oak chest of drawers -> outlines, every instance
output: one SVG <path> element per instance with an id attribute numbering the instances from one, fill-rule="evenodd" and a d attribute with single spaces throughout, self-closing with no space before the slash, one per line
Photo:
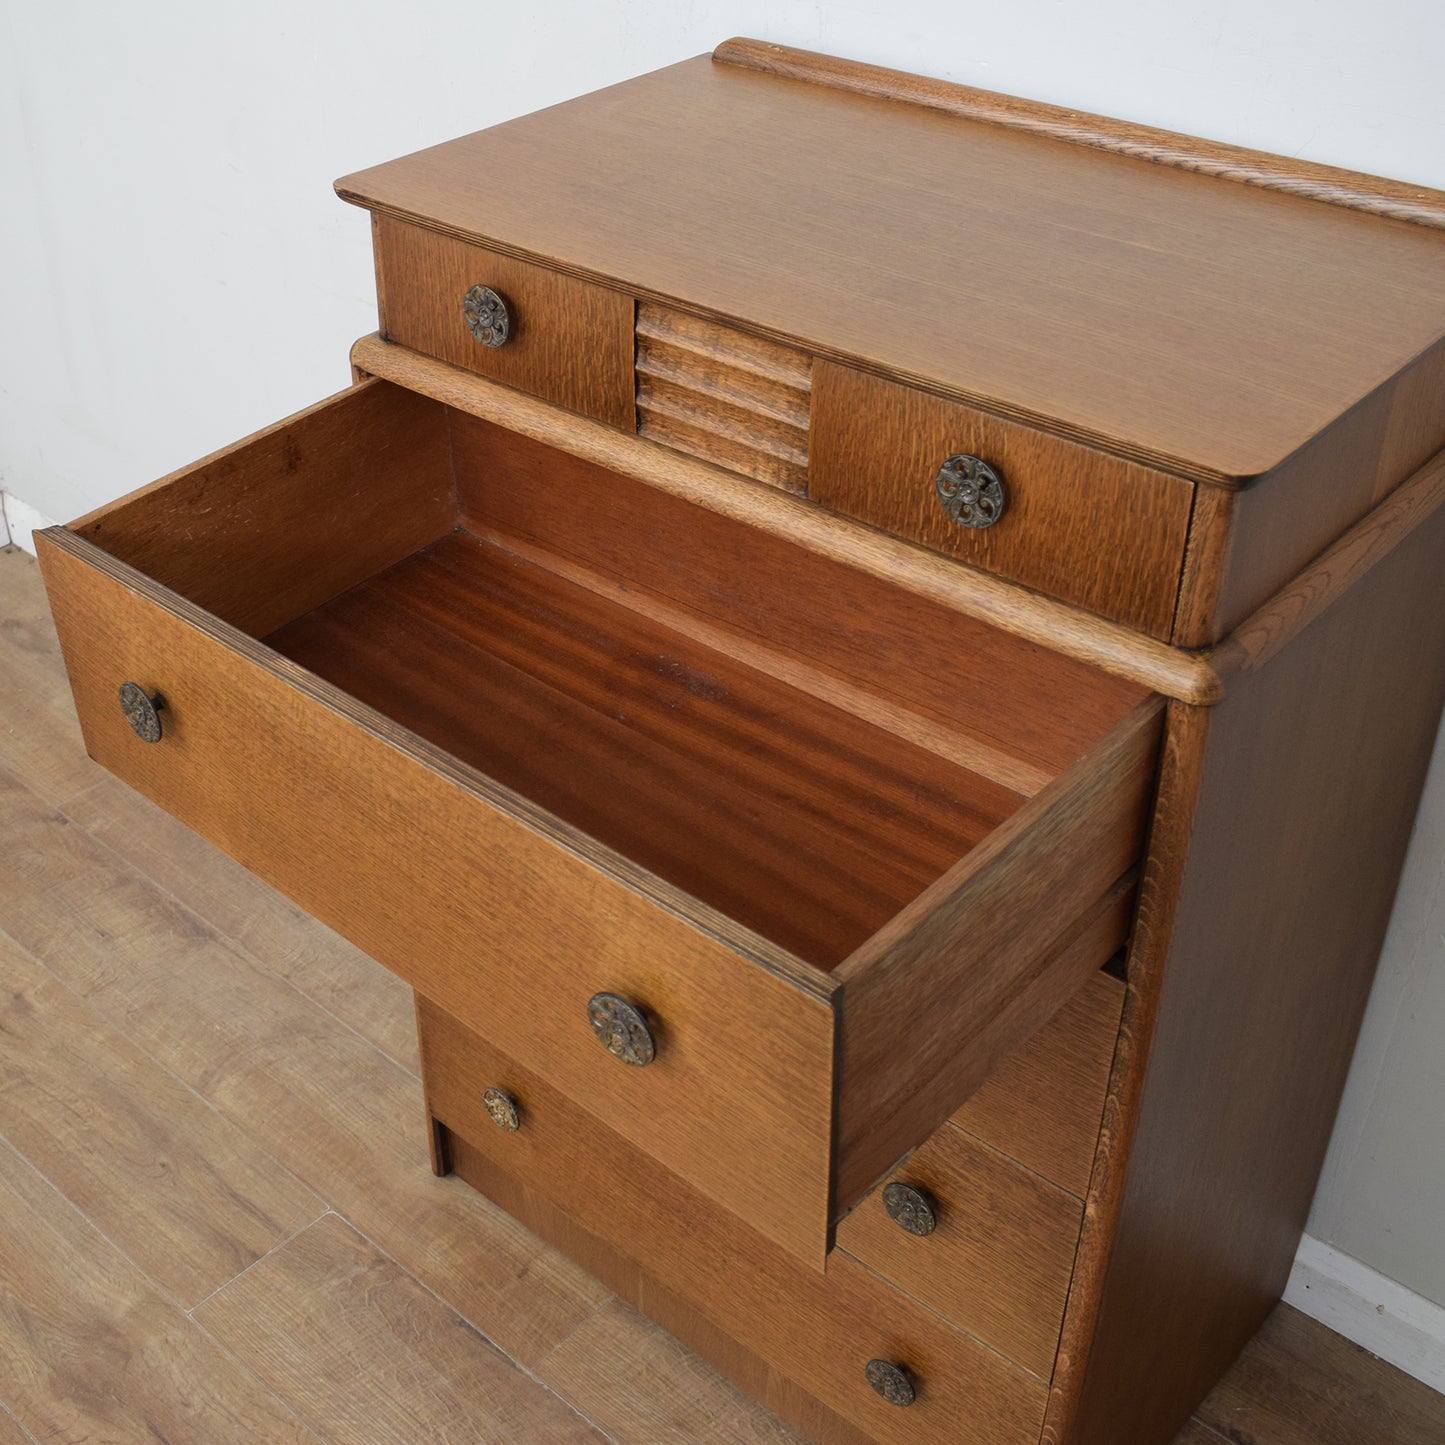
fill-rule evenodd
<path id="1" fill-rule="evenodd" d="M 42 563 L 90 753 L 414 985 L 434 1165 L 482 1189 L 814 1436 L 834 1441 L 1167 1442 L 1282 1289 L 1328 1138 L 1445 693 L 1445 200 L 1436 195 L 742 40 L 704 57 L 339 182 L 373 217 L 381 330 L 353 347 L 353 388 L 41 539 Z"/>

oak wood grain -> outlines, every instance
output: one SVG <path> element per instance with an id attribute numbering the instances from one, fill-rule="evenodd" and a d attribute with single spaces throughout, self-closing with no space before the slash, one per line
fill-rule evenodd
<path id="1" fill-rule="evenodd" d="M 117 852 L 221 934 L 225 935 L 410 1071 L 419 1072 L 410 990 L 401 980 L 144 797 L 109 775 L 66 805 L 66 815 Z"/>
<path id="2" fill-rule="evenodd" d="M 1425 226 L 1445 228 L 1445 191 L 1315 163 L 1296 157 L 1284 157 L 946 81 L 739 36 L 721 43 L 713 52 L 713 60 L 791 78 L 936 109 L 949 114 L 1088 147 Z"/>
<path id="3" fill-rule="evenodd" d="M 612 1299 L 586 1321 L 539 1365 L 535 1373 L 619 1445 L 652 1445 L 661 1440 L 692 1441 L 697 1445 L 805 1445 L 804 1437 L 730 1383 L 669 1334 L 617 1298 Z"/>
<path id="4" fill-rule="evenodd" d="M 444 414 L 439 406 L 399 388 L 364 382 L 78 519 L 70 529 L 249 634 L 261 636 L 453 529 L 456 513 Z"/>
<path id="5" fill-rule="evenodd" d="M 458 1443 L 483 1439 L 555 1441 L 559 1445 L 605 1440 L 562 1399 L 525 1375 L 482 1336 L 335 1214 L 326 1215 L 196 1309 L 195 1319 L 324 1439 L 356 1445 L 423 1439 Z"/>
<path id="6" fill-rule="evenodd" d="M 337 184 L 343 198 L 608 284 L 979 406 L 1192 478 L 1236 483 L 1268 473 L 1445 333 L 1445 237 L 1436 231 L 936 111 L 698 58 L 346 178 Z M 626 176 L 628 184 L 599 186 L 596 178 Z"/>
<path id="7" fill-rule="evenodd" d="M 639 434 L 795 493 L 806 494 L 808 487 L 808 442 L 811 359 L 804 353 L 662 307 L 644 303 L 637 309 L 636 332 L 637 413 Z"/>
<path id="8" fill-rule="evenodd" d="M 1358 523 L 1346 532 L 1289 583 L 1233 631 L 1211 654 L 1220 672 L 1256 672 L 1336 603 L 1419 527 L 1424 526 L 1445 502 L 1445 452 L 1438 453 Z"/>
<path id="9" fill-rule="evenodd" d="M 0 1140 L 0 1213 L 5 1221 L 6 1248 L 0 1252 L 0 1394 L 19 1423 L 37 1439 L 203 1440 L 221 1445 L 251 1445 L 259 1438 L 294 1445 L 313 1439 L 297 1418 L 162 1294 L 8 1145 Z"/>
<path id="10" fill-rule="evenodd" d="M 498 1172 L 513 1177 L 570 1215 L 579 1226 L 628 1252 L 647 1276 L 692 1302 L 717 1324 L 878 1442 L 943 1440 L 1012 1445 L 1037 1439 L 1045 1385 L 887 1285 L 840 1250 L 830 1256 L 827 1273 L 811 1270 L 663 1169 L 565 1097 L 435 1009 L 422 1006 L 429 1101 L 453 1134 L 453 1162 L 462 1177 L 486 1192 Z M 899 1360 L 916 1373 L 918 1402 L 906 1411 L 884 1403 L 867 1384 L 863 1367 L 873 1357 Z M 479 1079 L 500 1079 L 523 1107 L 525 1122 L 516 1134 L 497 1130 L 481 1109 Z"/>
<path id="11" fill-rule="evenodd" d="M 838 1224 L 837 1246 L 916 1299 L 1043 1379 L 1051 1374 L 1082 1215 L 1082 1203 L 951 1125 L 944 1125 L 887 1177 L 925 1191 L 936 1201 L 937 1226 L 927 1237 L 911 1235 L 888 1216 L 879 1189 L 867 1196 Z"/>
<path id="12" fill-rule="evenodd" d="M 0 871 L 0 914 L 6 931 L 100 1013 L 401 1264 L 524 1365 L 539 1359 L 605 1299 L 605 1290 L 498 1210 L 464 1188 L 428 1179 L 421 1126 L 424 1111 L 418 1081 L 251 956 L 228 942 L 111 850 L 36 798 L 0 767 L 0 845 L 11 865 Z"/>
<path id="13" fill-rule="evenodd" d="M 1200 648 L 1216 638 L 1215 619 L 1221 586 L 1234 538 L 1234 523 L 1242 493 L 1230 489 L 1203 484 L 1196 486 L 1171 635 L 1178 646 Z"/>
<path id="14" fill-rule="evenodd" d="M 0 934 L 0 1107 L 5 1138 L 142 1271 L 185 1309 L 194 1305 L 324 1211 L 322 1202 L 291 1174 L 104 1020 L 4 935 Z M 165 1118 L 164 1133 L 153 1126 L 153 1117 Z"/>
<path id="15" fill-rule="evenodd" d="M 1131 1132 L 1145 1085 L 1145 1061 L 1160 994 L 1160 984 L 1175 924 L 1182 872 L 1199 793 L 1210 710 L 1171 704 L 1166 712 L 1150 838 L 1142 872 L 1136 917 L 1126 960 L 1127 978 L 1117 1039 L 1107 1077 L 1103 1114 L 1088 1184 L 1087 1204 L 1062 1330 L 1043 1433 L 1045 1445 L 1072 1442 L 1076 1414 L 1096 1329 L 1098 1304 L 1116 1236 L 1126 1182 Z"/>
<path id="16" fill-rule="evenodd" d="M 1133 865 L 1142 847 L 1159 732 L 1158 700 L 1150 700 L 897 917 L 836 972 L 844 985 L 840 1046 L 846 1065 L 839 1079 L 837 1205 L 841 1211 L 862 1195 L 898 1156 L 897 1141 L 924 1139 L 982 1082 L 1001 1059 L 1063 1005 L 1122 943 L 1128 908 L 1105 909 L 1103 936 L 1090 932 L 1091 949 L 1069 949 L 1070 925 L 1089 913 Z"/>
<path id="17" fill-rule="evenodd" d="M 1114 1126 L 1113 1151 L 1128 1160 L 1074 1436 L 1083 1445 L 1176 1430 L 1263 1320 L 1284 1284 L 1313 1193 L 1378 954 L 1445 694 L 1445 614 L 1434 605 L 1445 543 L 1445 511 L 1437 511 L 1259 672 L 1245 676 L 1193 734 L 1183 772 L 1199 776 L 1194 817 L 1158 836 L 1184 870 L 1173 922 L 1161 917 L 1159 937 L 1169 937 L 1167 971 L 1157 943 L 1144 975 L 1158 991 L 1157 1017 L 1126 1014 L 1128 1091 L 1146 1069 L 1137 1115 Z M 1338 765 L 1341 737 L 1352 739 L 1351 768 Z"/>
<path id="18" fill-rule="evenodd" d="M 809 497 L 826 507 L 1162 638 L 1170 636 L 1194 488 L 1191 483 L 977 410 L 831 362 L 815 363 Z M 935 479 L 944 460 L 957 453 L 981 457 L 1001 475 L 1007 505 L 998 521 L 983 530 L 964 527 L 948 518 L 935 491 Z"/>
<path id="19" fill-rule="evenodd" d="M 1020 806 L 1014 794 L 615 604 L 497 548 L 458 532 L 267 638 L 269 645 L 575 828 L 819 968 L 828 970 L 860 945 Z"/>
<path id="20" fill-rule="evenodd" d="M 626 475 L 459 412 L 452 412 L 452 446 L 461 515 L 467 527 L 605 594 L 619 604 L 665 617 L 682 631 L 704 628 L 726 648 L 765 647 L 783 676 L 820 696 L 833 697 L 827 679 L 918 716 L 913 734 L 975 757 L 980 771 L 1029 792 L 1078 756 L 1142 697 L 1137 688 L 988 626 L 740 520 L 708 511 Z M 587 526 L 573 525 L 574 506 L 586 506 Z"/>
<path id="21" fill-rule="evenodd" d="M 833 1029 L 826 977 L 554 819 L 386 719 L 65 532 L 42 534 L 48 582 L 91 755 L 399 974 L 548 1069 L 549 1075 L 658 1157 L 819 1265 L 827 1244 Z M 649 1069 L 629 1068 L 607 1056 L 588 1026 L 587 1000 L 598 991 L 621 993 L 660 1021 L 660 1056 Z M 156 748 L 138 742 L 113 702 L 117 672 L 166 691 L 169 734 Z M 696 1121 L 728 1118 L 730 1149 L 712 1148 Z M 778 1217 L 767 1203 L 781 1193 L 797 1201 L 797 1210 Z"/>
<path id="22" fill-rule="evenodd" d="M 1261 606 L 1349 528 L 1360 524 L 1400 484 L 1445 446 L 1445 343 L 1438 343 L 1419 357 L 1405 370 L 1356 405 L 1257 486 L 1232 498 L 1214 547 L 1215 556 L 1202 555 L 1197 559 L 1203 575 L 1192 580 L 1186 568 L 1185 589 L 1199 596 L 1192 618 L 1181 609 L 1177 639 L 1192 648 L 1221 639 Z"/>
<path id="23" fill-rule="evenodd" d="M 1036 1033 L 996 1067 L 982 1085 L 951 1116 L 953 1123 L 1082 1200 L 1089 1186 L 1124 998 L 1124 984 L 1100 970 Z"/>
<path id="24" fill-rule="evenodd" d="M 634 431 L 633 370 L 633 304 L 630 297 L 521 260 L 515 256 L 379 217 L 373 233 L 378 287 L 385 299 L 384 334 L 393 340 L 629 432 Z M 501 293 L 510 312 L 511 334 L 504 345 L 494 348 L 478 343 L 466 326 L 461 305 L 468 290 L 479 283 Z"/>
<path id="25" fill-rule="evenodd" d="M 640 481 L 699 507 L 782 537 L 806 551 L 822 555 L 958 613 L 986 621 L 1004 631 L 1172 697 L 1208 704 L 1223 694 L 1208 661 L 1071 606 L 1043 597 L 824 511 L 775 488 L 761 486 L 643 439 L 628 437 L 451 366 L 374 337 L 362 337 L 352 348 L 353 364 L 369 376 L 384 377 L 456 409 Z"/>

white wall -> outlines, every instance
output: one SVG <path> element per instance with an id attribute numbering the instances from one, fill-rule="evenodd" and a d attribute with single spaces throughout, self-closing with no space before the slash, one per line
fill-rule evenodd
<path id="1" fill-rule="evenodd" d="M 335 176 L 687 56 L 740 32 L 1445 188 L 1444 7 L 1435 0 L 1222 0 L 1176 7 L 1149 0 L 988 0 L 779 0 L 718 4 L 703 0 L 585 0 L 499 5 L 467 0 L 255 0 L 249 4 L 0 0 L 0 487 L 49 518 L 68 518 L 347 384 L 347 345 L 375 325 L 366 219 L 330 194 Z M 1445 764 L 1437 760 L 1356 1065 L 1310 1228 L 1329 1244 L 1445 1305 L 1445 1050 Z"/>

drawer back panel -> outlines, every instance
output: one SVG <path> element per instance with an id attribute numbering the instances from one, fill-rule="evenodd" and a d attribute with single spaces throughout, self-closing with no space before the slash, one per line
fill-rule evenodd
<path id="1" fill-rule="evenodd" d="M 939 733 L 963 734 L 992 751 L 996 768 L 1012 758 L 1028 765 L 995 778 L 1028 793 L 1077 758 L 1146 695 L 1139 685 L 1109 676 L 746 525 L 477 418 L 453 410 L 450 414 L 459 511 L 466 528 L 552 565 L 573 567 L 617 600 L 636 606 L 650 595 L 692 619 L 718 625 L 734 640 L 747 639 L 909 709 Z M 971 764 L 988 773 L 990 760 L 979 756 Z"/>

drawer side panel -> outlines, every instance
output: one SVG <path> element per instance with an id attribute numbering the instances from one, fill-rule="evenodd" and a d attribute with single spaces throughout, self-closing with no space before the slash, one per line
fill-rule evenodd
<path id="1" fill-rule="evenodd" d="M 1133 869 L 1143 846 L 1161 723 L 1159 699 L 1151 699 L 896 919 L 838 971 L 845 984 L 840 1029 L 838 1209 L 847 1209 L 907 1149 L 922 1141 L 986 1078 L 1002 1058 L 1053 1015 L 1124 941 L 1128 926 Z"/>

